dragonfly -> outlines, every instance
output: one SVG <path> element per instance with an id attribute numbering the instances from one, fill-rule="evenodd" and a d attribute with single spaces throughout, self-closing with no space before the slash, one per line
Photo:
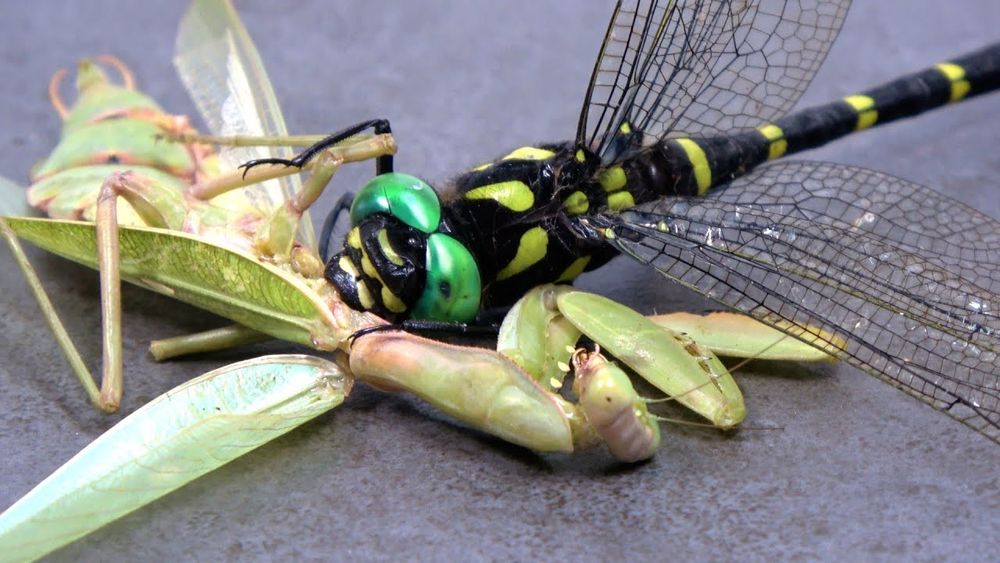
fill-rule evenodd
<path id="1" fill-rule="evenodd" d="M 321 241 L 327 277 L 351 307 L 386 317 L 460 323 L 474 320 L 485 308 L 509 306 L 531 288 L 544 283 L 566 283 L 622 253 L 650 266 L 669 279 L 776 328 L 899 387 L 1000 442 L 1000 319 L 997 314 L 1000 225 L 992 218 L 916 184 L 866 169 L 828 163 L 779 160 L 848 135 L 1000 88 L 1000 42 L 825 105 L 789 113 L 822 63 L 846 16 L 849 2 L 617 2 L 587 89 L 574 141 L 525 146 L 462 174 L 437 189 L 409 174 L 383 173 L 362 187 L 349 207 L 351 229 L 338 253 L 324 246 L 341 209 L 333 210 Z M 332 136 L 291 159 L 267 158 L 244 165 L 277 164 L 301 167 L 343 137 Z"/>

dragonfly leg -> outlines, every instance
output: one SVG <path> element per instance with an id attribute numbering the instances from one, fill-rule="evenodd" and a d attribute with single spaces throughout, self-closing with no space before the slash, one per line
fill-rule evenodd
<path id="1" fill-rule="evenodd" d="M 261 182 L 301 172 L 295 166 L 289 167 L 282 163 L 275 164 L 261 163 L 248 168 L 231 171 L 207 180 L 192 184 L 185 192 L 187 196 L 199 200 L 209 200 L 224 193 Z M 396 150 L 396 144 L 391 134 L 380 134 L 366 137 L 362 140 L 330 147 L 326 151 L 343 159 L 344 163 L 356 162 L 373 158 L 377 159 L 394 154 Z M 302 169 L 311 170 L 316 164 L 311 161 L 303 165 Z"/>
<path id="2" fill-rule="evenodd" d="M 319 255 L 324 262 L 328 262 L 332 256 L 329 251 L 331 239 L 334 233 L 338 218 L 345 212 L 349 212 L 351 206 L 355 197 L 355 192 L 345 192 L 337 201 L 332 209 L 325 219 L 321 231 L 319 242 Z"/>
<path id="3" fill-rule="evenodd" d="M 235 324 L 198 333 L 151 341 L 149 350 L 156 361 L 162 361 L 181 356 L 222 350 L 272 340 L 270 336 L 239 324 Z"/>
<path id="4" fill-rule="evenodd" d="M 257 243 L 262 255 L 272 257 L 280 262 L 292 257 L 294 237 L 303 213 L 313 204 L 330 182 L 334 174 L 342 164 L 390 156 L 396 152 L 395 142 L 391 134 L 378 134 L 353 143 L 328 147 L 316 158 L 304 165 L 312 173 L 301 189 L 268 219 L 268 225 L 262 231 L 263 235 Z M 236 170 L 219 176 L 207 181 L 194 184 L 186 190 L 185 195 L 189 199 L 206 201 L 227 192 L 260 182 L 299 172 L 298 168 L 278 164 L 254 165 L 242 170 Z"/>
<path id="5" fill-rule="evenodd" d="M 263 164 L 282 165 L 290 167 L 301 168 L 318 155 L 328 149 L 338 145 L 368 129 L 372 129 L 376 135 L 391 134 L 391 127 L 389 121 L 385 119 L 372 119 L 351 126 L 336 133 L 330 135 L 317 142 L 298 155 L 291 159 L 270 158 L 253 160 L 243 164 L 245 171 Z M 393 168 L 392 154 L 386 154 L 378 157 L 376 161 L 376 175 L 391 172 Z"/>

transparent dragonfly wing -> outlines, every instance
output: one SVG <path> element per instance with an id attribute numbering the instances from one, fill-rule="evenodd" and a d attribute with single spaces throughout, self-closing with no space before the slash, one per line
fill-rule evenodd
<path id="1" fill-rule="evenodd" d="M 217 135 L 287 135 L 287 129 L 271 83 L 254 44 L 232 5 L 226 0 L 195 0 L 180 23 L 175 49 L 175 65 L 182 80 L 210 131 Z M 262 183 L 237 192 L 233 197 L 245 198 L 260 212 L 267 213 L 302 187 L 298 174 Z M 248 160 L 262 158 L 291 158 L 292 152 L 288 147 L 224 147 L 219 153 L 231 170 Z M 315 247 L 313 228 L 308 214 L 304 214 L 299 227 L 299 240 L 311 248 Z"/>
<path id="2" fill-rule="evenodd" d="M 658 138 L 724 133 L 756 126 L 787 114 L 810 83 L 839 32 L 850 4 L 849 0 L 622 0 L 617 4 L 591 78 L 578 126 L 577 142 L 610 161 L 617 155 L 608 153 L 620 125 L 626 121 L 643 134 Z"/>
<path id="3" fill-rule="evenodd" d="M 607 213 L 579 220 L 625 253 L 656 268 L 667 277 L 801 339 L 850 364 L 890 382 L 1000 442 L 1000 222 L 919 185 L 870 170 L 827 163 L 791 162 L 768 165 L 702 198 L 668 198 L 618 214 Z"/>

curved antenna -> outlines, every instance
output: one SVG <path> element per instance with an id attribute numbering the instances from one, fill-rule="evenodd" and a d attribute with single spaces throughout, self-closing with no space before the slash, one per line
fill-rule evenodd
<path id="1" fill-rule="evenodd" d="M 67 68 L 61 68 L 53 74 L 49 82 L 48 91 L 50 102 L 61 119 L 65 121 L 69 113 L 59 94 L 59 87 L 67 72 Z"/>
<path id="2" fill-rule="evenodd" d="M 115 56 L 108 54 L 103 54 L 96 57 L 96 60 L 113 67 L 118 71 L 121 76 L 123 85 L 127 90 L 135 90 L 135 83 L 134 76 L 130 69 L 125 63 Z"/>

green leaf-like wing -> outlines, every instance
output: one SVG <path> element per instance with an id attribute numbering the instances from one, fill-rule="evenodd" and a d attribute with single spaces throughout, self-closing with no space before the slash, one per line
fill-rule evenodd
<path id="1" fill-rule="evenodd" d="M 350 391 L 352 380 L 331 362 L 314 357 L 297 355 L 273 355 L 233 364 L 195 378 L 158 397 L 111 428 L 0 515 L 0 561 L 34 560 L 95 530 L 213 470 L 339 405 Z"/>
<path id="2" fill-rule="evenodd" d="M 307 286 L 304 279 L 273 265 L 262 263 L 249 255 L 181 232 L 139 227 L 121 227 L 119 232 L 122 279 L 202 308 L 274 337 L 312 347 L 334 346 L 362 326 L 365 321 L 363 317 L 343 306 L 331 311 L 330 304 Z M 93 223 L 32 218 L 15 218 L 8 221 L 18 236 L 48 251 L 96 269 L 95 227 Z"/>

